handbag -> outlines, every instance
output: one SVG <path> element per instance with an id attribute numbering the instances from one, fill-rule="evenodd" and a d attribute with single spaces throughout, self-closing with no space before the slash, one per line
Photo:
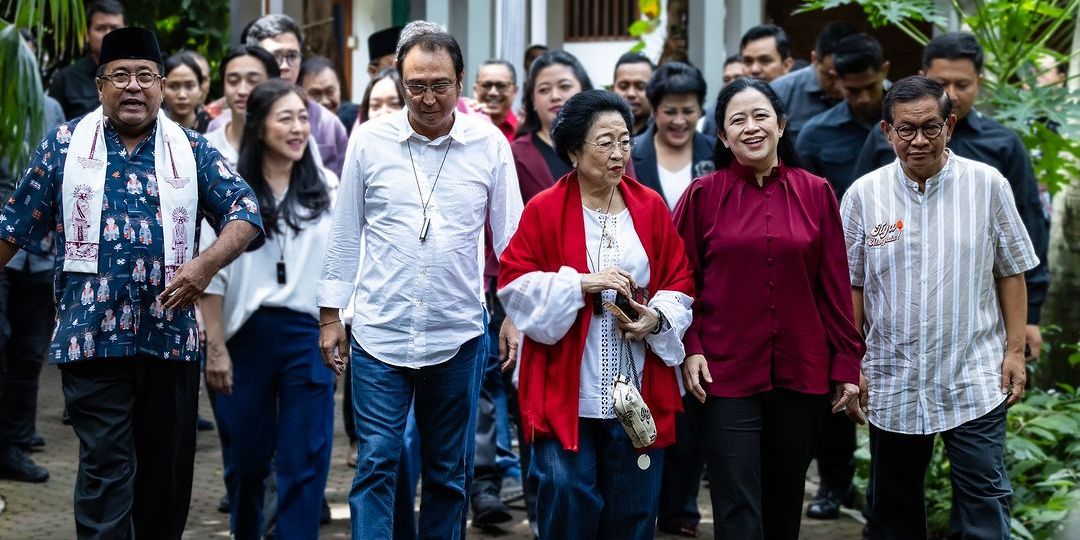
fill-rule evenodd
<path id="1" fill-rule="evenodd" d="M 627 377 L 621 369 L 614 381 L 612 393 L 615 413 L 626 431 L 634 447 L 640 449 L 648 446 L 656 442 L 657 434 L 656 425 L 650 410 L 641 395 L 638 380 L 639 380 L 629 344 L 624 340 L 620 340 L 620 347 L 623 363 L 627 365 L 631 378 Z"/>

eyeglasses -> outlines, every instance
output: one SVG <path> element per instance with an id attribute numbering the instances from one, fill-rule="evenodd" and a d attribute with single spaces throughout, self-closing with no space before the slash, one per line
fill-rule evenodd
<path id="1" fill-rule="evenodd" d="M 612 140 L 601 143 L 595 143 L 587 141 L 583 141 L 587 144 L 594 146 L 600 150 L 601 152 L 609 155 L 612 154 L 617 145 L 623 153 L 627 153 L 631 147 L 631 142 L 630 138 L 625 140 L 617 141 Z"/>
<path id="2" fill-rule="evenodd" d="M 272 54 L 279 66 L 284 62 L 291 66 L 297 65 L 300 61 L 301 57 L 301 52 L 294 50 L 290 50 L 288 51 L 277 51 Z"/>
<path id="3" fill-rule="evenodd" d="M 414 97 L 419 97 L 424 95 L 429 89 L 436 95 L 444 95 L 449 92 L 451 88 L 456 84 L 452 82 L 445 81 L 432 84 L 433 85 L 417 84 L 407 84 L 403 85 L 407 92 Z"/>
<path id="4" fill-rule="evenodd" d="M 908 125 L 894 126 L 893 130 L 901 140 L 910 141 L 914 139 L 920 130 L 927 140 L 932 140 L 937 138 L 943 132 L 946 122 L 927 124 L 918 127 Z"/>
<path id="5" fill-rule="evenodd" d="M 149 88 L 159 79 L 163 78 L 162 76 L 148 71 L 144 71 L 133 75 L 126 72 L 118 72 L 108 75 L 97 77 L 102 80 L 109 80 L 115 88 L 122 90 L 127 89 L 133 77 L 137 82 L 138 86 L 143 89 Z"/>
<path id="6" fill-rule="evenodd" d="M 504 92 L 511 88 L 512 84 L 508 82 L 494 81 L 484 81 L 486 82 L 477 83 L 479 87 L 485 91 L 490 91 L 494 89 L 499 92 Z"/>

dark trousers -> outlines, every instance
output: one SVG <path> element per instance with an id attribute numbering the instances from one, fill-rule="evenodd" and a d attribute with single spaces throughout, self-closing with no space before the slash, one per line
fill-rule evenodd
<path id="1" fill-rule="evenodd" d="M 215 415 L 224 437 L 231 442 L 226 451 L 231 453 L 226 479 L 231 507 L 232 531 L 237 540 L 262 538 L 264 486 L 274 460 L 277 492 L 276 529 L 278 538 L 317 539 L 322 498 L 328 476 L 333 435 L 333 373 L 323 365 L 319 354 L 317 322 L 309 315 L 282 308 L 260 308 L 226 344 L 233 362 L 233 394 L 215 396 Z"/>
<path id="2" fill-rule="evenodd" d="M 585 539 L 644 540 L 653 539 L 663 465 L 663 449 L 645 452 L 650 459 L 650 466 L 643 470 L 639 467 L 639 452 L 633 446 L 624 428 L 617 419 L 579 418 L 579 447 L 577 452 L 565 450 L 557 439 L 541 438 L 534 440 L 530 474 L 538 486 L 536 506 L 540 539 Z"/>
<path id="3" fill-rule="evenodd" d="M 684 412 L 675 416 L 676 442 L 665 449 L 663 478 L 659 502 L 659 520 L 661 524 L 679 525 L 688 524 L 698 525 L 701 517 L 698 505 L 698 497 L 705 460 L 698 421 L 703 405 L 688 392 L 683 398 Z"/>
<path id="4" fill-rule="evenodd" d="M 855 423 L 843 413 L 831 414 L 831 403 L 826 403 L 822 410 L 822 417 L 815 455 L 821 480 L 821 486 L 832 490 L 842 497 L 850 487 L 855 472 L 856 428 Z"/>
<path id="5" fill-rule="evenodd" d="M 810 395 L 783 389 L 776 389 L 744 398 L 729 398 L 709 397 L 701 409 L 701 435 L 704 443 L 714 518 L 714 537 L 746 539 L 798 539 L 806 473 L 814 448 L 821 407 L 828 398 L 823 395 Z"/>
<path id="6" fill-rule="evenodd" d="M 1004 449 L 1006 433 L 1006 404 L 1002 404 L 983 416 L 940 434 L 949 460 L 952 489 L 950 528 L 957 539 L 1002 539 L 1010 536 L 1010 505 L 1012 489 L 1004 463 Z M 927 533 L 924 478 L 932 458 L 935 434 L 909 435 L 885 431 L 870 425 L 870 438 L 872 480 L 868 495 L 871 510 L 867 527 L 868 537 L 874 539 L 926 539 Z"/>
<path id="7" fill-rule="evenodd" d="M 474 475 L 471 494 L 488 493 L 496 496 L 500 494 L 504 471 L 502 465 L 508 462 L 517 462 L 517 457 L 507 445 L 501 443 L 499 433 L 499 408 L 506 409 L 506 394 L 498 346 L 499 332 L 503 318 L 493 318 L 489 322 L 485 338 L 487 342 L 487 353 L 480 388 L 476 426 Z"/>
<path id="8" fill-rule="evenodd" d="M 0 268 L 0 412 L 0 448 L 10 445 L 27 445 L 35 432 L 39 377 L 47 351 L 55 314 L 51 271 L 34 273 L 18 270 Z"/>
<path id="9" fill-rule="evenodd" d="M 74 430 L 80 441 L 80 460 L 74 495 L 74 514 L 78 538 L 99 540 L 136 538 L 179 539 L 184 530 L 189 508 L 194 460 L 199 373 L 198 362 L 180 362 L 140 356 L 126 358 L 91 360 L 61 366 L 63 392 Z"/>

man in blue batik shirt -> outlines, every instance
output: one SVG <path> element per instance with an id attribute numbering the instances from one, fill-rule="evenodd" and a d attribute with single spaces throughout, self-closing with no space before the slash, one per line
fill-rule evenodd
<path id="1" fill-rule="evenodd" d="M 96 78 L 101 108 L 55 129 L 37 148 L 26 173 L 0 214 L 0 267 L 22 249 L 35 252 L 49 231 L 55 232 L 56 253 L 54 282 L 57 318 L 49 354 L 50 362 L 60 366 L 65 400 L 80 446 L 80 464 L 73 498 L 78 538 L 125 537 L 179 539 L 186 523 L 193 469 L 199 369 L 197 329 L 192 305 L 216 271 L 241 253 L 253 239 L 261 243 L 261 222 L 254 193 L 202 136 L 184 129 L 159 114 L 162 100 L 161 55 L 154 35 L 143 28 L 125 28 L 105 36 Z M 201 215 L 220 232 L 217 242 L 196 258 L 196 220 Z"/>

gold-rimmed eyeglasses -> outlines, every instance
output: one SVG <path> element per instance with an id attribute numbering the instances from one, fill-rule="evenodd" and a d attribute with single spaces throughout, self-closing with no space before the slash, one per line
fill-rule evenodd
<path id="1" fill-rule="evenodd" d="M 584 142 L 597 148 L 602 152 L 609 155 L 613 153 L 615 148 L 618 147 L 624 154 L 629 152 L 632 143 L 630 139 L 617 141 L 613 140 L 600 143 L 596 143 L 588 141 L 584 141 Z"/>

